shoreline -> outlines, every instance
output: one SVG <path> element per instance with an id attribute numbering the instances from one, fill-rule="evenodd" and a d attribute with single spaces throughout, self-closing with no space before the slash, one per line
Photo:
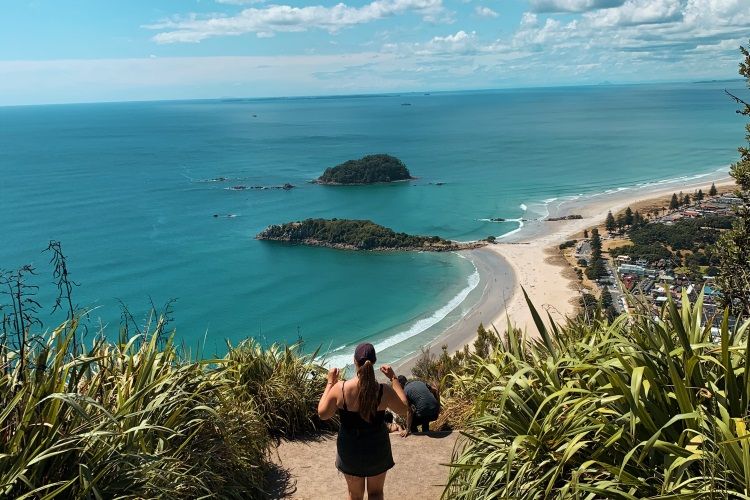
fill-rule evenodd
<path id="1" fill-rule="evenodd" d="M 657 183 L 638 188 L 625 189 L 562 201 L 542 219 L 530 221 L 520 229 L 508 233 L 496 243 L 479 250 L 471 250 L 472 255 L 481 250 L 492 254 L 497 263 L 484 268 L 489 274 L 481 278 L 494 283 L 498 278 L 507 279 L 507 274 L 499 276 L 492 273 L 492 269 L 512 269 L 512 282 L 508 284 L 513 293 L 502 300 L 493 297 L 487 286 L 471 311 L 481 308 L 481 321 L 487 329 L 493 325 L 501 334 L 507 329 L 508 318 L 517 327 L 525 330 L 530 337 L 539 336 L 522 292 L 523 287 L 545 322 L 550 320 L 543 315 L 548 312 L 557 323 L 574 314 L 582 286 L 570 267 L 560 254 L 557 247 L 560 243 L 574 238 L 587 229 L 602 225 L 609 211 L 615 214 L 631 206 L 661 199 L 679 191 L 688 193 L 701 188 L 706 193 L 712 182 L 719 188 L 735 183 L 726 171 L 717 171 L 714 175 Z M 423 347 L 430 349 L 431 353 L 439 355 L 441 345 L 447 345 L 450 354 L 473 342 L 480 322 L 470 311 L 456 323 L 447 328 Z M 422 352 L 413 352 L 392 363 L 395 370 L 409 373 Z M 542 220 L 572 214 L 580 214 L 583 218 L 553 221 Z"/>

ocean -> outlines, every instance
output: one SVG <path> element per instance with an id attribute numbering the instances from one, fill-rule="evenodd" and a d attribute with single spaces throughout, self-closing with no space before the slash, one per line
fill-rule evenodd
<path id="1" fill-rule="evenodd" d="M 61 240 L 76 287 L 73 301 L 90 310 L 89 321 L 94 330 L 102 323 L 113 338 L 121 325 L 121 303 L 141 322 L 152 304 L 162 305 L 174 298 L 172 317 L 179 341 L 199 355 L 222 354 L 230 343 L 252 336 L 265 343 L 303 339 L 308 347 L 348 357 L 353 345 L 367 338 L 384 351 L 382 359 L 393 360 L 426 343 L 467 311 L 479 290 L 479 277 L 471 261 L 451 253 L 371 253 L 291 246 L 253 239 L 267 225 L 312 217 L 369 219 L 398 231 L 463 240 L 500 236 L 518 230 L 522 220 L 542 217 L 561 200 L 726 171 L 743 139 L 743 121 L 723 89 L 742 91 L 742 81 L 648 85 L 604 86 L 340 97 L 146 102 L 0 107 L 0 269 L 12 270 L 29 263 L 36 267 L 42 320 L 49 329 L 57 318 L 49 316 L 55 292 L 46 248 L 49 240 Z M 327 167 L 371 153 L 389 153 L 402 159 L 417 179 L 407 183 L 351 187 L 320 186 L 308 183 Z M 264 186 L 270 189 L 230 190 L 236 185 Z M 272 189 L 285 183 L 296 185 L 292 190 Z"/>

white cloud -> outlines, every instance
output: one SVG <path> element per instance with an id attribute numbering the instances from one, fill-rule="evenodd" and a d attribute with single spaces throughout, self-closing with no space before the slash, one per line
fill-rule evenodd
<path id="1" fill-rule="evenodd" d="M 158 43 L 199 42 L 207 38 L 252 33 L 267 35 L 277 32 L 299 32 L 311 29 L 320 29 L 334 33 L 344 28 L 367 23 L 392 16 L 409 12 L 413 12 L 428 20 L 434 20 L 444 12 L 442 0 L 375 0 L 360 7 L 352 7 L 340 2 L 332 7 L 316 6 L 295 7 L 287 5 L 273 5 L 263 8 L 249 8 L 233 16 L 214 16 L 203 18 L 193 15 L 183 18 L 174 18 L 144 27 L 156 30 L 165 30 L 152 37 Z"/>
<path id="2" fill-rule="evenodd" d="M 482 17 L 495 18 L 496 18 L 500 15 L 497 12 L 485 6 L 476 6 L 475 11 L 476 14 Z"/>
<path id="3" fill-rule="evenodd" d="M 619 6 L 563 15 L 527 12 L 523 15 L 515 31 L 496 39 L 469 26 L 436 37 L 433 30 L 420 41 L 413 41 L 422 30 L 381 32 L 359 46 L 371 45 L 357 53 L 347 52 L 346 37 L 341 37 L 337 46 L 325 49 L 343 51 L 341 55 L 300 54 L 306 49 L 321 49 L 321 45 L 297 49 L 299 54 L 259 57 L 160 58 L 44 61 L 0 61 L 0 104 L 110 100 L 206 98 L 226 96 L 270 96 L 357 93 L 432 89 L 447 90 L 512 86 L 597 83 L 606 80 L 622 82 L 662 79 L 705 79 L 735 77 L 739 54 L 736 47 L 747 42 L 750 19 L 750 0 L 625 0 Z M 230 34 L 254 33 L 258 36 L 274 36 L 282 32 L 318 29 L 333 31 L 390 16 L 410 13 L 425 16 L 445 16 L 442 0 L 363 0 L 369 3 L 355 7 L 345 5 L 301 7 L 277 5 L 244 10 L 236 16 L 186 17 L 169 19 L 155 27 L 162 42 L 195 40 Z M 391 43 L 375 48 L 386 40 Z"/>
<path id="4" fill-rule="evenodd" d="M 679 21 L 683 15 L 683 0 L 627 0 L 622 6 L 586 14 L 592 21 L 593 25 L 602 27 L 655 24 Z"/>
<path id="5" fill-rule="evenodd" d="M 442 36 L 435 36 L 427 43 L 425 48 L 424 53 L 470 53 L 477 50 L 475 45 L 476 41 L 476 32 L 473 31 L 469 33 L 462 30 L 452 35 Z"/>
<path id="6" fill-rule="evenodd" d="M 560 54 L 566 51 L 571 59 L 578 59 L 584 56 L 594 58 L 607 54 L 610 58 L 621 55 L 623 60 L 629 59 L 635 52 L 641 58 L 671 58 L 675 61 L 701 46 L 704 52 L 713 47 L 717 56 L 726 56 L 731 53 L 726 48 L 746 42 L 747 28 L 750 23 L 750 0 L 626 0 L 621 6 L 587 12 L 566 22 L 553 16 L 542 18 L 537 14 L 525 13 L 513 40 L 515 47 L 525 47 Z"/>
<path id="7" fill-rule="evenodd" d="M 442 36 L 436 36 L 424 43 L 390 43 L 383 46 L 385 52 L 398 54 L 402 57 L 409 57 L 416 56 L 422 58 L 454 58 L 458 56 L 474 56 L 490 54 L 515 56 L 511 46 L 499 40 L 485 42 L 480 40 L 475 31 L 468 32 L 461 30 L 453 34 Z"/>
<path id="8" fill-rule="evenodd" d="M 438 36 L 421 43 L 392 43 L 382 47 L 385 52 L 397 54 L 401 60 L 414 61 L 416 71 L 423 75 L 451 74 L 459 81 L 464 75 L 475 74 L 478 81 L 493 75 L 530 84 L 592 83 L 608 80 L 627 82 L 658 79 L 723 78 L 735 76 L 738 57 L 738 46 L 747 42 L 747 27 L 750 23 L 750 0 L 627 0 L 618 6 L 565 17 L 529 12 L 523 14 L 515 34 L 490 41 L 467 29 L 447 36 Z"/>
<path id="9" fill-rule="evenodd" d="M 582 12 L 608 8 L 617 7 L 623 4 L 625 0 L 530 0 L 530 4 L 533 11 L 541 13 L 562 12 Z"/>
<path id="10" fill-rule="evenodd" d="M 217 2 L 215 3 L 230 5 L 244 5 L 262 3 L 265 1 L 263 0 L 214 0 Z"/>
<path id="11" fill-rule="evenodd" d="M 58 102 L 91 102 L 113 100 L 216 98 L 224 96 L 283 96 L 340 93 L 340 89 L 349 86 L 360 91 L 378 91 L 396 83 L 384 81 L 377 75 L 366 75 L 341 81 L 321 81 L 315 74 L 324 71 L 335 71 L 367 64 L 386 68 L 394 59 L 394 55 L 375 52 L 362 52 L 336 55 L 256 56 L 232 57 L 170 57 L 127 59 L 24 61 L 0 61 L 0 105 Z"/>

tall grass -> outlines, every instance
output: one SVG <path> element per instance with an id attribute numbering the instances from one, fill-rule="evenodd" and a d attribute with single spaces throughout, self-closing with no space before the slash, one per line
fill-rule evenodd
<path id="1" fill-rule="evenodd" d="M 25 346 L 21 362 L 19 350 L 7 343 L 0 346 L 0 497 L 37 498 L 200 498 L 266 498 L 265 484 L 271 435 L 292 435 L 317 427 L 311 411 L 326 380 L 310 356 L 303 356 L 296 347 L 262 349 L 251 341 L 233 349 L 222 359 L 197 362 L 181 358 L 170 337 L 163 336 L 163 320 L 149 332 L 112 343 L 100 338 L 73 356 L 70 347 L 79 325 L 75 319 L 56 328 L 42 341 Z"/>
<path id="2" fill-rule="evenodd" d="M 463 374 L 454 374 L 453 387 L 462 400 L 473 400 L 472 412 L 466 423 L 464 446 L 455 452 L 445 498 L 750 498 L 750 433 L 748 426 L 750 403 L 750 376 L 746 372 L 750 359 L 748 322 L 730 329 L 726 315 L 719 329 L 718 342 L 712 342 L 711 325 L 702 321 L 702 295 L 692 306 L 685 296 L 681 307 L 668 303 L 662 319 L 644 315 L 622 316 L 612 323 L 599 319 L 591 325 L 579 320 L 562 327 L 551 321 L 546 326 L 529 302 L 541 338 L 530 341 L 513 328 L 488 357 L 471 357 Z"/>
<path id="3" fill-rule="evenodd" d="M 316 362 L 318 351 L 308 354 L 302 353 L 302 343 L 290 345 L 273 345 L 265 349 L 253 339 L 247 339 L 235 347 L 228 345 L 228 353 L 225 359 L 227 369 L 226 376 L 230 379 L 242 398 L 250 398 L 257 404 L 259 412 L 270 434 L 274 437 L 294 438 L 318 430 L 326 430 L 334 428 L 337 424 L 335 420 L 323 421 L 318 418 L 317 409 L 318 400 L 325 388 L 327 381 L 327 369 Z"/>

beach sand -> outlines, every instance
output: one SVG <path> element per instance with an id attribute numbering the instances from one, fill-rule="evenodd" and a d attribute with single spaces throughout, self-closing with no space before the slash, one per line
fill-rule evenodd
<path id="1" fill-rule="evenodd" d="M 434 432 L 426 434 L 414 434 L 402 439 L 396 432 L 390 435 L 395 466 L 387 474 L 384 491 L 386 498 L 402 498 L 431 500 L 440 498 L 448 476 L 448 468 L 445 464 L 450 463 L 452 452 L 458 436 L 457 432 Z M 324 436 L 319 439 L 308 441 L 282 441 L 273 460 L 279 468 L 271 498 L 288 498 L 298 500 L 322 500 L 347 498 L 346 478 L 334 467 L 336 452 L 336 436 Z"/>
<path id="2" fill-rule="evenodd" d="M 532 302 L 545 320 L 547 311 L 557 323 L 574 314 L 581 287 L 572 270 L 561 256 L 557 248 L 560 243 L 580 236 L 583 231 L 603 224 L 608 212 L 617 213 L 629 207 L 642 207 L 658 203 L 679 191 L 691 194 L 698 189 L 708 192 L 713 181 L 720 190 L 726 191 L 735 181 L 725 174 L 712 177 L 672 182 L 577 199 L 559 204 L 549 216 L 554 217 L 577 214 L 583 219 L 556 221 L 529 221 L 522 230 L 497 243 L 467 254 L 474 262 L 481 261 L 477 267 L 483 280 L 496 286 L 487 286 L 477 305 L 459 322 L 449 328 L 427 346 L 433 354 L 439 354 L 441 345 L 447 345 L 451 353 L 474 341 L 480 321 L 486 326 L 494 325 L 501 334 L 507 329 L 508 317 L 513 324 L 533 337 L 538 334 L 521 289 L 525 289 Z M 393 364 L 399 373 L 409 374 L 420 353 L 415 353 Z M 496 269 L 500 274 L 487 277 L 482 273 L 494 273 Z M 497 260 L 493 265 L 488 255 Z M 497 282 L 503 285 L 501 294 Z M 512 277 L 508 273 L 508 265 L 512 271 Z"/>

